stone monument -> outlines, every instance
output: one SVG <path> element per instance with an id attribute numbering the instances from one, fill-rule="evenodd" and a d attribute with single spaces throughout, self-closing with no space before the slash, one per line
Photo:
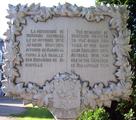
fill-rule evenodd
<path id="1" fill-rule="evenodd" d="M 54 115 L 55 119 L 66 120 L 75 120 L 78 115 L 87 107 L 94 108 L 104 106 L 110 107 L 112 100 L 128 99 L 132 91 L 131 86 L 132 84 L 130 79 L 132 74 L 131 71 L 131 67 L 128 61 L 129 57 L 129 52 L 131 47 L 129 44 L 129 36 L 130 34 L 126 27 L 126 24 L 128 12 L 125 7 L 113 6 L 101 6 L 85 8 L 86 7 L 80 7 L 67 3 L 63 5 L 59 4 L 58 6 L 48 7 L 40 6 L 40 4 L 24 5 L 16 5 L 18 6 L 9 5 L 8 16 L 6 17 L 10 19 L 9 23 L 9 28 L 6 33 L 7 38 L 5 39 L 4 62 L 3 70 L 5 77 L 3 84 L 4 89 L 7 95 L 16 97 L 39 106 L 46 106 Z"/>

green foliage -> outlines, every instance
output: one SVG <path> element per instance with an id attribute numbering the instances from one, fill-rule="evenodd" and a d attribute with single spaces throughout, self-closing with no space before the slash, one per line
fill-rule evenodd
<path id="1" fill-rule="evenodd" d="M 105 110 L 106 109 L 100 108 L 98 109 L 96 109 L 94 113 L 94 116 L 95 120 L 108 120 L 109 118 L 108 112 L 107 114 Z"/>
<path id="2" fill-rule="evenodd" d="M 127 120 L 135 120 L 134 113 L 133 109 L 130 109 L 128 113 L 124 114 L 124 119 Z"/>
<path id="3" fill-rule="evenodd" d="M 96 0 L 97 5 L 98 4 L 102 2 L 105 4 L 117 4 L 118 5 L 127 4 L 129 0 Z"/>
<path id="4" fill-rule="evenodd" d="M 109 115 L 105 110 L 104 108 L 98 108 L 94 110 L 89 109 L 83 112 L 79 118 L 76 120 L 109 120 Z"/>

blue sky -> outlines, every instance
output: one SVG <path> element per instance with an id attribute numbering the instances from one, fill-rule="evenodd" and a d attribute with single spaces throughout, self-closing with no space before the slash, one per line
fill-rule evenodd
<path id="1" fill-rule="evenodd" d="M 27 2 L 27 4 L 36 3 L 41 3 L 42 6 L 49 6 L 47 7 L 51 6 L 50 7 L 54 5 L 58 5 L 58 3 L 64 4 L 66 2 L 70 2 L 68 3 L 79 5 L 77 6 L 82 6 L 87 7 L 96 5 L 95 4 L 95 0 L 3 0 L 1 4 L 0 5 L 1 10 L 0 21 L 0 38 L 5 38 L 3 35 L 3 34 L 8 28 L 7 22 L 8 20 L 4 17 L 8 15 L 7 11 L 8 7 L 8 4 L 11 4 L 16 5 L 20 3 L 22 4 L 26 4 Z"/>

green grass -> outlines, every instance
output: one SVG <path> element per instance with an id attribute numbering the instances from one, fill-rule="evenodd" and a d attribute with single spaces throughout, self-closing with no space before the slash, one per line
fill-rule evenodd
<path id="1" fill-rule="evenodd" d="M 16 119 L 17 120 L 54 120 L 53 115 L 45 108 L 32 107 L 28 107 L 27 109 L 28 110 L 23 113 L 19 115 L 14 115 L 11 117 L 15 117 Z"/>

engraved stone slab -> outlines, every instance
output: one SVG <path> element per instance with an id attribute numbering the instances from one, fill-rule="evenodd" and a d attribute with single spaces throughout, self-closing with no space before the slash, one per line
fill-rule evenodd
<path id="1" fill-rule="evenodd" d="M 22 69 L 20 70 L 21 74 L 21 81 L 27 82 L 32 81 L 38 84 L 42 85 L 45 81 L 49 79 L 54 75 L 60 72 L 74 72 L 80 75 L 81 78 L 90 82 L 91 85 L 97 82 L 103 82 L 106 84 L 110 80 L 116 81 L 113 73 L 114 73 L 116 69 L 114 65 L 115 60 L 112 51 L 113 46 L 112 43 L 113 38 L 110 30 L 108 25 L 106 21 L 98 23 L 92 22 L 87 22 L 85 19 L 79 18 L 58 17 L 60 18 L 54 18 L 50 20 L 45 23 L 44 22 L 36 23 L 30 19 L 27 19 L 27 26 L 24 25 L 24 29 L 22 31 L 22 35 L 16 39 L 21 43 L 20 52 L 25 61 L 22 64 Z"/>
<path id="2" fill-rule="evenodd" d="M 84 7 L 80 7 L 66 3 L 67 4 L 50 7 L 51 8 L 33 4 L 29 6 L 25 5 L 16 5 L 18 6 L 9 5 L 8 16 L 6 17 L 10 19 L 9 26 L 9 30 L 4 34 L 8 37 L 5 40 L 4 60 L 3 71 L 5 79 L 3 83 L 3 88 L 7 95 L 23 99 L 28 103 L 32 103 L 35 105 L 48 107 L 55 117 L 55 119 L 66 120 L 73 120 L 87 107 L 94 108 L 104 106 L 110 107 L 112 100 L 128 99 L 132 91 L 131 87 L 132 83 L 130 79 L 132 75 L 131 67 L 128 61 L 129 53 L 131 47 L 129 44 L 129 32 L 127 29 L 126 24 L 128 12 L 125 7 L 113 7 L 101 6 L 85 8 Z"/>

